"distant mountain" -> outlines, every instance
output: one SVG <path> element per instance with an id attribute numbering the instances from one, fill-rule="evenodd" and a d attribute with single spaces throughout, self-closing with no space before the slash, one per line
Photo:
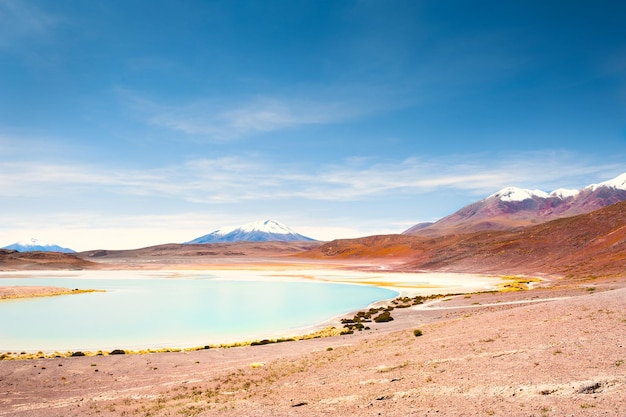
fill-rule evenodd
<path id="1" fill-rule="evenodd" d="M 223 243 L 228 242 L 262 242 L 277 241 L 284 242 L 307 241 L 315 241 L 314 239 L 301 235 L 284 225 L 272 220 L 266 220 L 246 224 L 235 228 L 222 228 L 200 237 L 185 243 L 186 244 Z"/>
<path id="2" fill-rule="evenodd" d="M 80 258 L 76 255 L 72 253 L 48 252 L 19 252 L 13 249 L 0 249 L 0 270 L 76 270 L 97 268 L 97 264 Z"/>
<path id="3" fill-rule="evenodd" d="M 342 239 L 325 243 L 297 256 L 316 259 L 368 259 L 369 265 L 383 264 L 389 269 L 399 271 L 434 270 L 438 271 L 501 274 L 553 274 L 575 277 L 612 276 L 623 275 L 626 270 L 626 200 L 585 214 L 554 220 L 510 231 L 485 231 L 462 235 L 449 235 L 432 238 L 410 235 L 382 235 L 351 239 Z"/>
<path id="4" fill-rule="evenodd" d="M 403 234 L 423 236 L 441 236 L 449 234 L 462 234 L 485 230 L 512 230 L 516 228 L 543 223 L 551 220 L 583 214 L 626 200 L 626 173 L 611 180 L 602 183 L 590 185 L 580 190 L 558 189 L 548 194 L 540 190 L 532 190 L 509 187 L 503 189 L 479 201 L 462 208 L 456 212 L 430 225 L 418 224 L 407 230 Z"/>
<path id="5" fill-rule="evenodd" d="M 36 252 L 34 251 L 49 252 L 74 253 L 76 252 L 69 248 L 62 247 L 58 245 L 44 242 L 34 238 L 24 241 L 20 241 L 4 247 L 1 249 L 15 250 L 19 252 Z"/>

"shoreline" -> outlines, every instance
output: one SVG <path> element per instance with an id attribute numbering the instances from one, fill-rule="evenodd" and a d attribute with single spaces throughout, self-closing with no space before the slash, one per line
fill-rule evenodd
<path id="1" fill-rule="evenodd" d="M 0 285 L 3 278 L 32 278 L 44 275 L 57 277 L 89 279 L 88 275 L 112 277 L 123 280 L 128 272 L 135 278 L 144 276 L 148 279 L 155 276 L 162 278 L 191 278 L 200 274 L 218 271 L 227 275 L 216 278 L 222 280 L 234 280 L 239 270 L 266 272 L 252 277 L 237 278 L 238 280 L 265 281 L 311 281 L 334 284 L 373 286 L 394 291 L 398 294 L 393 297 L 376 301 L 363 308 L 346 312 L 307 326 L 287 330 L 277 329 L 263 334 L 230 338 L 224 338 L 220 341 L 215 341 L 203 346 L 226 347 L 234 347 L 252 344 L 263 340 L 280 341 L 318 337 L 322 334 L 333 336 L 341 333 L 343 327 L 341 319 L 353 316 L 357 312 L 384 305 L 390 305 L 392 300 L 402 297 L 456 292 L 467 293 L 496 289 L 502 282 L 502 278 L 475 274 L 431 273 L 400 273 L 389 271 L 366 272 L 361 270 L 349 270 L 334 267 L 328 268 L 310 269 L 310 265 L 298 265 L 294 268 L 288 268 L 286 264 L 277 269 L 274 265 L 256 265 L 241 269 L 230 266 L 226 268 L 198 269 L 145 270 L 55 271 L 16 271 L 0 273 Z M 118 349 L 146 353 L 153 351 L 184 351 L 200 349 L 198 343 L 151 343 L 126 345 L 122 343 L 115 345 L 86 348 L 77 348 L 73 350 L 94 353 Z M 16 349 L 31 358 L 35 353 L 43 352 L 45 356 L 56 356 L 61 352 L 57 349 Z M 428 277 L 432 280 L 441 280 L 442 285 L 433 285 L 422 281 Z M 468 282 L 477 278 L 478 282 L 468 286 Z M 9 359 L 8 352 L 1 352 Z M 64 355 L 70 355 L 72 351 L 67 351 Z"/>
<path id="2" fill-rule="evenodd" d="M 97 292 L 105 292 L 105 290 L 87 289 L 72 289 L 64 287 L 44 286 L 0 286 L 0 301 L 18 300 L 23 299 L 59 296 L 66 295 L 81 294 Z"/>

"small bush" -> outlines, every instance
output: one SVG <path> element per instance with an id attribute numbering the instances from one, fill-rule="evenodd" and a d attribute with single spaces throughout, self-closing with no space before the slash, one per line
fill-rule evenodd
<path id="1" fill-rule="evenodd" d="M 417 337 L 422 336 L 423 334 L 422 330 L 420 329 L 415 329 L 413 332 L 414 336 Z"/>
<path id="2" fill-rule="evenodd" d="M 373 319 L 376 323 L 380 323 L 392 321 L 394 320 L 389 311 L 385 311 Z"/>

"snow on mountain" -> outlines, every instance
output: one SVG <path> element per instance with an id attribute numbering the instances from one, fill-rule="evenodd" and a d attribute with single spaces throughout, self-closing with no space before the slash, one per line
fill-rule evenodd
<path id="1" fill-rule="evenodd" d="M 245 224 L 241 226 L 237 227 L 222 228 L 203 236 L 197 238 L 185 243 L 190 244 L 215 243 L 249 241 L 253 242 L 276 241 L 314 241 L 314 239 L 301 235 L 284 225 L 272 220 L 265 220 Z"/>
<path id="2" fill-rule="evenodd" d="M 219 242 L 226 235 L 234 231 L 237 227 L 224 227 L 207 234 L 188 242 L 184 242 L 187 244 L 200 243 Z"/>
<path id="3" fill-rule="evenodd" d="M 569 189 L 561 188 L 560 188 L 553 191 L 548 195 L 551 197 L 555 197 L 561 199 L 565 199 L 575 197 L 580 193 L 580 190 Z"/>
<path id="4" fill-rule="evenodd" d="M 17 242 L 2 248 L 3 249 L 16 250 L 20 252 L 32 252 L 36 251 L 51 252 L 74 253 L 76 252 L 69 248 L 62 247 L 58 245 L 50 243 L 45 242 L 35 238 L 30 238 L 30 239 Z"/>
<path id="5" fill-rule="evenodd" d="M 593 191 L 603 187 L 616 189 L 621 190 L 626 190 L 626 173 L 625 173 L 613 179 L 597 184 L 592 184 L 584 188 Z"/>
<path id="6" fill-rule="evenodd" d="M 501 190 L 496 193 L 491 195 L 487 198 L 495 197 L 502 201 L 512 202 L 515 201 L 523 201 L 537 197 L 543 199 L 552 197 L 561 199 L 565 199 L 578 196 L 581 192 L 588 191 L 595 191 L 599 189 L 606 188 L 618 190 L 626 190 L 626 172 L 613 179 L 597 184 L 592 184 L 579 190 L 560 188 L 549 193 L 539 190 L 531 190 L 514 187 L 508 187 Z"/>
<path id="7" fill-rule="evenodd" d="M 523 189 L 515 187 L 507 187 L 488 197 L 488 198 L 493 197 L 500 199 L 502 201 L 523 201 L 534 197 L 547 198 L 548 194 L 540 190 L 531 190 Z"/>
<path id="8" fill-rule="evenodd" d="M 296 234 L 293 230 L 284 225 L 272 220 L 266 220 L 264 221 L 258 221 L 246 224 L 239 227 L 240 230 L 246 232 L 264 232 L 268 233 L 289 234 Z"/>

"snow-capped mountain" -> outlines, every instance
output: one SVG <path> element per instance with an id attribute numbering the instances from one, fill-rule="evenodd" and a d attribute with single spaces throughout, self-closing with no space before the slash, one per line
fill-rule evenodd
<path id="1" fill-rule="evenodd" d="M 32 252 L 36 251 L 70 253 L 75 253 L 75 251 L 69 248 L 62 247 L 58 245 L 44 242 L 35 238 L 30 238 L 32 239 L 17 242 L 2 248 L 3 249 L 16 250 L 20 252 Z"/>
<path id="2" fill-rule="evenodd" d="M 580 190 L 567 189 L 563 188 L 559 188 L 559 189 L 552 191 L 549 195 L 552 197 L 556 197 L 562 199 L 566 199 L 572 197 L 576 197 L 580 192 Z"/>
<path id="3" fill-rule="evenodd" d="M 457 233 L 466 233 L 484 230 L 506 230 L 541 223 L 559 218 L 588 213 L 615 203 L 626 200 L 626 172 L 614 179 L 597 184 L 590 185 L 580 190 L 575 190 L 560 188 L 549 193 L 539 190 L 533 190 L 510 187 L 505 188 L 477 202 L 471 204 L 446 217 L 426 227 L 419 225 L 414 226 L 402 233 L 429 236 L 433 236 Z"/>
<path id="4" fill-rule="evenodd" d="M 493 197 L 502 201 L 510 202 L 517 201 L 522 201 L 534 198 L 534 197 L 547 198 L 548 194 L 540 190 L 532 190 L 522 189 L 514 187 L 507 187 L 492 195 L 487 198 Z"/>
<path id="5" fill-rule="evenodd" d="M 593 184 L 584 188 L 589 189 L 593 191 L 600 188 L 606 188 L 618 190 L 626 190 L 626 173 L 625 173 L 613 179 L 597 184 Z"/>
<path id="6" fill-rule="evenodd" d="M 264 220 L 250 223 L 237 227 L 222 228 L 185 243 L 188 244 L 196 244 L 213 243 L 234 242 L 246 241 L 253 242 L 278 241 L 314 241 L 314 239 L 301 235 L 284 225 L 272 220 Z"/>

